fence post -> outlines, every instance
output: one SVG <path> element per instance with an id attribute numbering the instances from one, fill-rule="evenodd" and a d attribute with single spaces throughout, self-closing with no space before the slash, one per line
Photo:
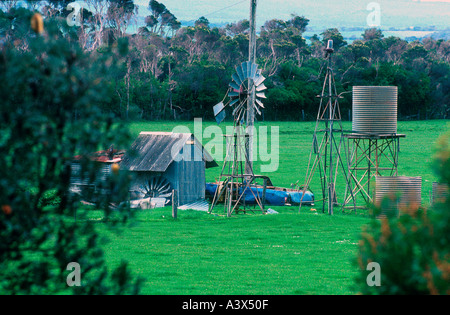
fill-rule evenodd
<path id="1" fill-rule="evenodd" d="M 173 189 L 175 190 L 172 190 L 172 217 L 175 219 L 177 219 L 177 213 L 178 199 L 177 190 Z"/>

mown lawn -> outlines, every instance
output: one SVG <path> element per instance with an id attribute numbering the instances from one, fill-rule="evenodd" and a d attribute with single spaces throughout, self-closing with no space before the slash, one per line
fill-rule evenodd
<path id="1" fill-rule="evenodd" d="M 236 215 L 230 218 L 194 211 L 180 211 L 177 221 L 171 218 L 171 209 L 167 208 L 140 211 L 131 223 L 119 233 L 110 232 L 100 222 L 97 227 L 109 241 L 104 248 L 109 266 L 116 266 L 123 259 L 127 260 L 136 274 L 145 278 L 142 294 L 357 294 L 354 277 L 359 272 L 355 262 L 361 228 L 370 218 L 365 211 L 354 214 L 344 214 L 335 210 L 335 216 L 323 215 L 320 204 L 315 204 L 313 212 L 311 207 L 305 207 L 299 212 L 297 207 L 271 207 L 280 213 L 264 215 L 258 214 Z M 432 182 L 437 179 L 430 168 L 434 144 L 440 135 L 450 130 L 449 121 L 429 121 L 425 122 L 399 122 L 399 133 L 404 133 L 407 137 L 401 140 L 399 175 L 423 176 L 422 203 L 427 206 Z M 308 122 L 262 122 L 257 125 L 279 126 L 279 167 L 277 171 L 268 173 L 275 185 L 286 187 L 298 180 L 304 181 L 306 173 L 314 123 Z M 180 123 L 170 122 L 151 122 L 147 123 L 134 123 L 130 125 L 133 135 L 137 136 L 140 131 L 171 131 Z M 207 171 L 207 181 L 212 181 L 220 175 L 220 166 Z M 180 124 L 194 132 L 193 122 Z M 261 162 L 256 162 L 255 172 L 259 173 Z M 318 190 L 320 182 L 315 181 L 312 188 Z M 203 122 L 203 129 L 214 124 Z M 345 122 L 343 128 L 350 128 L 350 122 Z M 204 145 L 212 139 L 203 139 Z"/>
<path id="2" fill-rule="evenodd" d="M 333 217 L 308 210 L 298 214 L 297 209 L 273 207 L 281 213 L 264 215 L 241 215 L 229 218 L 193 211 L 180 211 L 177 221 L 171 218 L 171 209 L 157 209 L 144 211 L 138 215 L 134 224 L 119 234 L 103 231 L 110 241 L 105 247 L 107 258 L 111 265 L 115 265 L 122 259 L 127 259 L 136 274 L 146 279 L 143 288 L 142 294 L 343 294 L 351 294 L 356 293 L 352 287 L 357 268 L 354 264 L 361 225 L 367 222 L 368 218 L 354 215 L 337 215 Z"/>

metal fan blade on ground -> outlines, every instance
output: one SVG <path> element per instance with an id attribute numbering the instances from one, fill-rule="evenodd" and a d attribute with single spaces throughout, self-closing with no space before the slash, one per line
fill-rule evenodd
<path id="1" fill-rule="evenodd" d="M 145 184 L 140 187 L 140 191 L 143 195 L 144 193 L 144 198 L 167 198 L 171 197 L 172 193 L 172 190 L 169 182 L 164 177 L 160 176 L 153 176 L 148 180 L 146 184 Z"/>

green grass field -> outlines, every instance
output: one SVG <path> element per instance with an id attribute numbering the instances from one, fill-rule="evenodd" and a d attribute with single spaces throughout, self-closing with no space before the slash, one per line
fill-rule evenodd
<path id="1" fill-rule="evenodd" d="M 110 240 L 104 248 L 108 264 L 114 268 L 123 259 L 127 260 L 136 274 L 145 278 L 142 294 L 325 294 L 356 294 L 354 278 L 359 271 L 354 263 L 361 227 L 371 219 L 363 212 L 344 214 L 336 209 L 334 217 L 320 212 L 320 205 L 316 205 L 318 212 L 304 206 L 299 214 L 298 207 L 272 207 L 279 214 L 239 214 L 230 218 L 196 211 L 179 211 L 178 220 L 171 219 L 171 208 L 141 210 L 130 224 L 119 233 L 109 231 L 102 223 L 98 223 L 99 231 Z M 422 201 L 427 206 L 432 182 L 437 179 L 430 168 L 434 144 L 439 136 L 450 130 L 450 123 L 446 121 L 423 121 L 417 122 L 399 122 L 399 133 L 406 133 L 406 138 L 401 140 L 399 175 L 423 176 Z M 261 122 L 256 126 L 278 126 L 280 135 L 279 150 L 279 167 L 276 172 L 268 173 L 275 185 L 285 187 L 299 180 L 303 182 L 305 178 L 315 122 Z M 144 122 L 129 125 L 134 137 L 141 131 L 172 131 L 177 125 L 185 125 L 194 133 L 193 122 L 180 123 L 172 122 Z M 206 170 L 207 182 L 219 177 L 222 163 L 218 167 Z M 318 190 L 320 183 L 314 182 L 312 188 Z M 203 129 L 214 124 L 203 122 Z M 345 122 L 343 128 L 350 128 L 350 122 Z M 259 161 L 254 172 L 259 173 Z M 211 139 L 203 139 L 204 144 Z"/>

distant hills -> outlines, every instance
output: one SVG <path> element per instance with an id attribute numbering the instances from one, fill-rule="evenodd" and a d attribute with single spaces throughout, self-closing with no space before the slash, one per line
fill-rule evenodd
<path id="1" fill-rule="evenodd" d="M 257 17 L 258 28 L 271 19 L 288 20 L 293 13 L 310 19 L 307 35 L 319 34 L 328 28 L 338 28 L 341 32 L 346 33 L 348 39 L 359 37 L 358 32 L 369 27 L 367 21 L 368 16 L 372 11 L 367 10 L 368 5 L 373 2 L 379 4 L 380 12 L 380 28 L 386 33 L 401 37 L 417 37 L 430 36 L 448 39 L 450 24 L 450 3 L 439 1 L 385 0 L 317 0 L 313 1 L 305 0 L 258 0 Z M 160 0 L 173 13 L 184 26 L 193 24 L 199 17 L 204 16 L 210 21 L 212 26 L 222 26 L 229 23 L 249 18 L 249 1 L 229 0 L 191 0 L 187 1 L 173 0 Z M 144 16 L 149 14 L 147 8 L 149 0 L 134 0 L 139 6 L 139 15 Z M 350 29 L 359 29 L 354 32 Z"/>

